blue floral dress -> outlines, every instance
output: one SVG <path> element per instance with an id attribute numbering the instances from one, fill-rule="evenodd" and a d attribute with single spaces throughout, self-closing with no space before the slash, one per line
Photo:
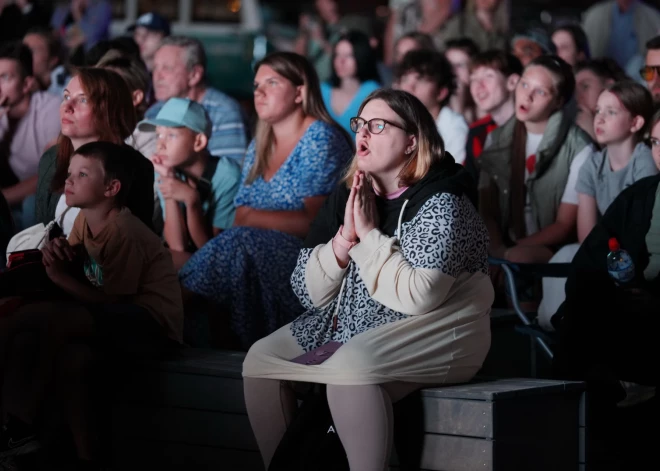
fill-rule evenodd
<path id="1" fill-rule="evenodd" d="M 279 231 L 244 227 L 234 227 L 221 233 L 196 252 L 180 272 L 180 280 L 184 288 L 220 305 L 230 314 L 230 327 L 246 350 L 254 342 L 293 320 L 304 311 L 292 290 L 290 281 L 303 241 L 296 237 Z M 285 162 L 268 182 L 260 177 L 247 186 L 245 182 L 250 169 L 255 164 L 255 142 L 250 143 L 242 171 L 242 182 L 235 199 L 235 206 L 247 206 L 258 210 L 277 211 L 295 211 L 304 210 L 304 198 L 329 194 L 334 189 L 352 155 L 352 148 L 339 129 L 320 120 L 310 126 Z"/>

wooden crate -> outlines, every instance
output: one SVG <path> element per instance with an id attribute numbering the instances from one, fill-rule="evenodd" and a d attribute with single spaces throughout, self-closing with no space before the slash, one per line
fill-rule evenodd
<path id="1" fill-rule="evenodd" d="M 188 470 L 223 469 L 234 471 L 263 469 L 245 410 L 241 375 L 242 353 L 189 349 L 176 361 L 162 362 L 156 369 L 136 372 L 118 391 L 113 409 L 113 453 L 116 469 L 127 470 L 139 469 Z M 491 381 L 481 380 L 470 384 L 426 389 L 407 401 L 420 401 L 419 420 L 423 427 L 402 432 L 412 438 L 418 432 L 420 439 L 421 468 L 430 471 L 577 470 L 579 462 L 580 402 L 583 391 L 583 383 L 528 379 L 499 379 Z M 401 463 L 416 459 L 407 448 L 401 450 Z M 417 423 L 409 415 L 415 413 L 412 406 L 410 414 L 404 409 L 402 422 Z M 399 460 L 394 456 L 392 469 L 399 469 Z"/>

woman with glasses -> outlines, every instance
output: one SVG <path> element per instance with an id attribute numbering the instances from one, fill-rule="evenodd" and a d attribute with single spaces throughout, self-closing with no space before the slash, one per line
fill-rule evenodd
<path id="1" fill-rule="evenodd" d="M 352 153 L 350 138 L 330 117 L 322 102 L 317 75 L 308 60 L 294 53 L 279 52 L 269 55 L 257 64 L 254 82 L 254 105 L 259 118 L 255 137 L 248 149 L 243 166 L 242 181 L 234 201 L 236 212 L 233 227 L 222 232 L 197 251 L 180 271 L 180 281 L 184 288 L 210 304 L 213 315 L 209 320 L 211 326 L 226 326 L 223 341 L 234 340 L 231 345 L 247 349 L 251 344 L 295 318 L 302 310 L 288 282 L 304 239 L 316 214 L 341 177 L 342 172 Z M 199 344 L 200 338 L 187 338 L 188 343 Z"/>
<path id="2" fill-rule="evenodd" d="M 444 151 L 444 146 L 433 119 L 421 102 L 405 91 L 379 90 L 368 96 L 350 123 L 355 134 L 357 151 L 342 183 L 328 199 L 313 224 L 290 281 L 294 290 L 307 312 L 251 347 L 243 366 L 244 387 L 247 410 L 266 468 L 296 411 L 296 400 L 290 382 L 326 383 L 328 401 L 336 429 L 346 451 L 351 471 L 383 471 L 388 469 L 393 427 L 392 404 L 423 385 L 466 382 L 480 369 L 490 346 L 489 311 L 494 298 L 487 265 L 488 233 L 474 206 L 475 190 L 471 176 Z"/>

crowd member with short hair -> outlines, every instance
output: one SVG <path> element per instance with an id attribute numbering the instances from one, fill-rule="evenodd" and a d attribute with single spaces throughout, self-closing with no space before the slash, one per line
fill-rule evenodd
<path id="1" fill-rule="evenodd" d="M 339 123 L 348 133 L 350 130 L 350 119 L 354 116 L 362 101 L 367 96 L 375 89 L 380 88 L 377 61 L 368 36 L 358 31 L 350 31 L 339 38 L 334 47 L 332 73 L 329 82 L 321 82 L 321 91 L 324 104 L 332 119 Z"/>
<path id="2" fill-rule="evenodd" d="M 170 36 L 170 25 L 168 20 L 164 17 L 156 12 L 149 12 L 140 16 L 131 28 L 134 40 L 139 47 L 141 59 L 143 60 L 149 73 L 153 70 L 155 54 L 164 38 Z"/>
<path id="3" fill-rule="evenodd" d="M 660 104 L 660 36 L 656 36 L 648 41 L 646 44 L 646 51 L 644 67 L 641 68 L 640 75 L 647 84 L 656 105 Z"/>
<path id="4" fill-rule="evenodd" d="M 590 54 L 588 41 L 584 31 L 578 24 L 565 24 L 557 27 L 552 33 L 551 38 L 555 48 L 556 54 L 570 65 L 574 67 L 579 63 L 590 59 Z"/>
<path id="5" fill-rule="evenodd" d="M 479 51 L 477 46 L 470 38 L 459 38 L 447 41 L 444 53 L 447 60 L 451 63 L 456 79 L 456 88 L 450 99 L 449 104 L 450 108 L 464 117 L 465 121 L 469 124 L 473 122 L 477 117 L 477 112 L 469 90 L 470 67 L 472 61 Z"/>
<path id="6" fill-rule="evenodd" d="M 480 196 L 479 208 L 489 229 L 491 244 L 490 253 L 497 257 L 520 263 L 528 262 L 543 263 L 549 260 L 557 248 L 571 242 L 575 236 L 578 200 L 575 184 L 582 164 L 592 157 L 593 149 L 591 140 L 562 110 L 573 94 L 575 83 L 572 68 L 557 56 L 542 56 L 531 62 L 525 69 L 515 91 L 515 115 L 503 126 L 491 132 L 481 157 Z"/>
<path id="7" fill-rule="evenodd" d="M 533 60 L 543 55 L 554 53 L 554 46 L 545 30 L 541 28 L 530 28 L 522 33 L 515 35 L 511 42 L 511 51 L 521 62 L 524 68 Z"/>
<path id="8" fill-rule="evenodd" d="M 395 70 L 397 65 L 401 62 L 404 56 L 409 52 L 413 50 L 423 49 L 428 50 L 434 50 L 436 49 L 432 39 L 428 34 L 417 32 L 412 32 L 405 34 L 398 39 L 394 45 L 393 65 Z"/>
<path id="9" fill-rule="evenodd" d="M 475 179 L 475 183 L 479 181 L 479 168 L 478 161 L 484 148 L 487 137 L 494 129 L 505 124 L 515 114 L 514 95 L 515 89 L 523 70 L 522 65 L 516 57 L 499 50 L 490 50 L 477 55 L 473 60 L 470 72 L 470 93 L 477 107 L 485 116 L 481 119 L 471 124 L 467 139 L 465 167 Z"/>
<path id="10" fill-rule="evenodd" d="M 342 184 L 334 190 L 314 223 L 291 277 L 291 285 L 307 311 L 291 323 L 253 345 L 243 364 L 245 401 L 251 425 L 264 463 L 268 465 L 297 408 L 292 381 L 326 384 L 329 408 L 352 470 L 385 470 L 389 461 L 393 431 L 392 404 L 425 385 L 468 382 L 482 366 L 490 345 L 490 308 L 494 297 L 487 266 L 487 231 L 473 204 L 475 196 L 473 179 L 443 151 L 443 142 L 429 113 L 418 99 L 402 91 L 386 89 L 371 93 L 352 122 L 358 149 Z M 330 346 L 335 353 L 320 364 L 309 364 L 304 361 Z"/>
<path id="11" fill-rule="evenodd" d="M 575 99 L 577 106 L 577 111 L 576 124 L 591 136 L 592 139 L 596 140 L 596 136 L 594 130 L 594 119 L 596 111 L 597 100 L 603 90 L 617 82 L 628 79 L 624 71 L 614 60 L 606 58 L 601 58 L 578 63 L 574 68 L 576 83 Z"/>
<path id="12" fill-rule="evenodd" d="M 457 163 L 463 164 L 465 158 L 465 148 L 468 131 L 468 126 L 464 118 L 449 107 L 449 100 L 456 87 L 456 79 L 451 65 L 444 55 L 438 52 L 427 50 L 418 50 L 407 53 L 395 72 L 397 88 L 411 93 L 423 103 L 434 119 L 445 146 L 445 150 L 451 154 Z"/>
<path id="13" fill-rule="evenodd" d="M 509 30 L 509 13 L 508 2 L 503 0 L 468 0 L 462 12 L 452 17 L 447 23 L 445 36 L 450 40 L 460 38 L 469 38 L 482 50 L 493 49 L 506 50 L 507 46 Z"/>
<path id="14" fill-rule="evenodd" d="M 32 55 L 28 47 L 17 41 L 0 45 L 0 189 L 7 201 L 15 210 L 20 219 L 16 221 L 19 228 L 23 228 L 33 225 L 34 214 L 33 199 L 27 198 L 35 193 L 37 185 L 37 176 L 40 157 L 49 143 L 56 138 L 60 130 L 60 124 L 57 110 L 60 102 L 59 98 L 46 92 L 34 91 L 35 82 Z"/>
<path id="15" fill-rule="evenodd" d="M 66 212 L 62 229 L 67 236 L 71 230 L 79 209 L 68 207 L 63 193 L 70 159 L 76 149 L 89 142 L 106 141 L 121 144 L 130 136 L 137 124 L 136 116 L 131 93 L 124 79 L 116 72 L 99 68 L 78 68 L 65 89 L 59 112 L 62 130 L 56 145 L 47 150 L 41 158 L 39 165 L 36 205 L 37 221 L 46 224 L 61 216 Z M 151 228 L 154 210 L 154 195 L 153 190 L 154 172 L 152 163 L 141 154 L 130 147 L 125 145 L 124 150 L 134 161 L 135 183 L 129 191 L 127 205 L 131 212 Z"/>
<path id="16" fill-rule="evenodd" d="M 250 145 L 242 171 L 242 182 L 235 199 L 236 212 L 233 227 L 220 233 L 194 254 L 180 272 L 181 283 L 185 289 L 215 304 L 216 322 L 220 317 L 220 310 L 229 314 L 229 328 L 244 348 L 290 321 L 300 312 L 300 306 L 288 282 L 301 246 L 318 211 L 336 184 L 352 153 L 350 138 L 332 119 L 323 104 L 318 79 L 312 65 L 302 56 L 286 52 L 277 52 L 267 56 L 256 65 L 254 103 L 259 119 L 255 138 Z"/>
<path id="17" fill-rule="evenodd" d="M 241 180 L 241 169 L 237 162 L 224 156 L 216 157 L 210 155 L 207 149 L 211 124 L 202 105 L 189 99 L 171 98 L 163 107 L 155 119 L 142 121 L 138 126 L 139 130 L 157 135 L 157 145 L 155 153 L 151 158 L 158 176 L 157 193 L 163 213 L 164 227 L 163 236 L 173 256 L 176 268 L 180 269 L 193 253 L 222 231 L 232 227 L 235 214 L 234 200 Z"/>
<path id="18" fill-rule="evenodd" d="M 162 41 L 154 57 L 153 82 L 155 97 L 158 102 L 149 108 L 144 116 L 148 119 L 154 119 L 166 101 L 174 97 L 191 99 L 200 103 L 208 113 L 212 123 L 212 133 L 208 146 L 210 153 L 217 156 L 224 156 L 240 161 L 244 158 L 247 145 L 247 132 L 240 106 L 237 101 L 206 83 L 207 57 L 203 46 L 198 39 L 178 36 L 169 36 Z"/>
<path id="19" fill-rule="evenodd" d="M 35 419 L 51 385 L 57 384 L 80 463 L 80 469 L 100 469 L 98 428 L 93 419 L 95 411 L 89 378 L 94 361 L 105 355 L 111 362 L 113 373 L 118 364 L 132 365 L 149 360 L 157 360 L 182 341 L 183 315 L 181 292 L 171 258 L 158 237 L 126 207 L 134 181 L 134 157 L 126 152 L 124 145 L 95 141 L 77 147 L 69 162 L 65 186 L 66 204 L 81 209 L 68 239 L 58 238 L 48 242 L 42 250 L 43 264 L 51 282 L 71 298 L 68 302 L 47 302 L 28 304 L 0 322 L 1 345 L 5 346 L 16 337 L 36 331 L 39 352 L 36 366 L 30 366 L 32 352 L 17 356 L 15 348 L 0 355 L 0 370 L 4 376 L 7 361 L 23 365 L 22 375 L 30 374 L 32 380 L 28 390 L 6 392 L 15 400 L 3 405 L 8 417 L 0 442 L 0 458 L 25 453 L 36 448 Z"/>
<path id="20" fill-rule="evenodd" d="M 30 48 L 33 58 L 33 69 L 39 90 L 46 91 L 61 98 L 64 87 L 68 82 L 69 78 L 68 71 L 62 63 L 62 54 L 60 41 L 55 36 L 52 30 L 48 28 L 41 27 L 30 29 L 23 38 L 23 43 Z"/>

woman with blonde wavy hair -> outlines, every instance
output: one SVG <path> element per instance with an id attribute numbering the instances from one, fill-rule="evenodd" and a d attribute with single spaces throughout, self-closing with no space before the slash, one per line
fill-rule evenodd
<path id="1" fill-rule="evenodd" d="M 392 404 L 423 385 L 466 382 L 480 369 L 490 346 L 489 314 L 494 295 L 488 273 L 486 228 L 475 208 L 476 188 L 471 176 L 446 153 L 434 121 L 422 103 L 411 94 L 397 90 L 377 90 L 361 104 L 358 116 L 351 119 L 351 128 L 356 134 L 356 154 L 342 184 L 332 193 L 312 226 L 291 278 L 293 289 L 307 312 L 250 348 L 243 366 L 245 400 L 250 420 L 266 469 L 295 412 L 296 400 L 290 382 L 326 383 L 328 402 L 334 423 L 345 450 L 352 471 L 385 471 L 388 467 L 393 427 Z"/>
<path id="2" fill-rule="evenodd" d="M 302 310 L 288 282 L 304 239 L 316 214 L 341 177 L 343 171 L 353 152 L 349 137 L 330 117 L 324 106 L 316 73 L 308 60 L 294 53 L 275 52 L 257 64 L 254 82 L 254 103 L 259 119 L 255 138 L 248 149 L 243 168 L 242 182 L 235 199 L 236 212 L 234 227 L 221 233 L 196 252 L 180 272 L 180 280 L 185 289 L 216 305 L 218 311 L 229 315 L 228 325 L 243 349 L 295 318 Z"/>

